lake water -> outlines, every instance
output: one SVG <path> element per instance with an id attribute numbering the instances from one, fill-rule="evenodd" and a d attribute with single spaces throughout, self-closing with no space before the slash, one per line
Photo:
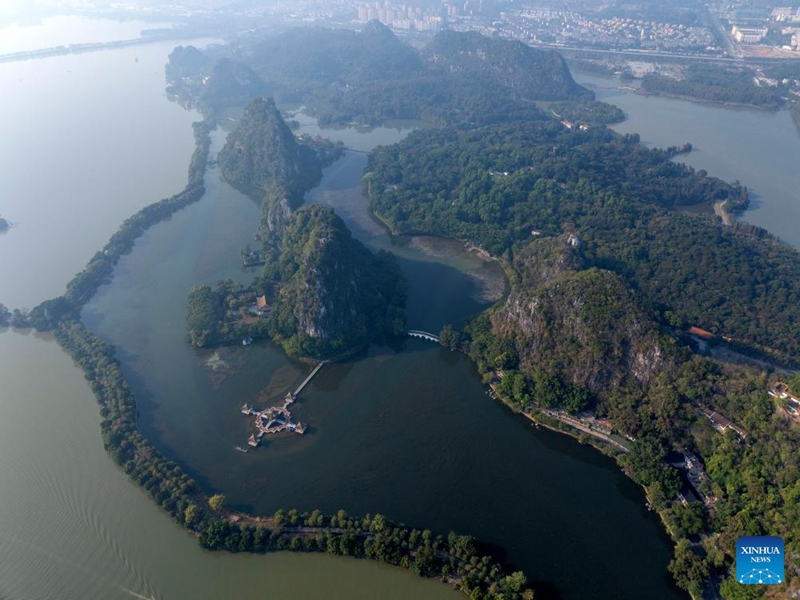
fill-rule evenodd
<path id="1" fill-rule="evenodd" d="M 27 24 L 14 23 L 0 28 L 0 55 L 86 43 L 100 43 L 136 39 L 140 38 L 142 30 L 172 27 L 168 23 L 151 23 L 136 20 L 120 21 L 102 18 L 93 18 L 77 16 L 59 15 L 34 20 Z"/>
<path id="2" fill-rule="evenodd" d="M 183 304 L 189 286 L 227 276 L 250 277 L 237 266 L 239 249 L 250 240 L 258 213 L 253 202 L 223 183 L 213 169 L 208 175 L 208 197 L 148 232 L 86 312 L 87 323 L 120 345 L 120 358 L 141 400 L 143 429 L 161 449 L 195 474 L 208 491 L 223 490 L 239 507 L 266 512 L 280 506 L 383 513 L 415 525 L 471 533 L 508 550 L 508 559 L 540 584 L 543 597 L 590 598 L 678 598 L 665 573 L 671 547 L 654 516 L 643 509 L 644 496 L 609 460 L 565 437 L 536 429 L 489 400 L 468 360 L 421 341 L 373 347 L 352 361 L 326 367 L 301 396 L 296 415 L 311 426 L 307 436 L 285 436 L 245 455 L 232 450 L 248 436 L 248 424 L 237 409 L 244 400 L 265 402 L 292 387 L 308 370 L 268 344 L 220 351 L 228 370 L 213 373 L 204 365 L 211 352 L 196 352 L 183 343 Z M 204 552 L 117 469 L 102 450 L 96 405 L 80 371 L 49 338 L 5 331 L 0 340 L 0 598 L 213 598 L 264 595 L 281 599 L 340 598 L 456 598 L 446 586 L 380 564 L 308 555 L 237 556 Z M 132 211 L 183 188 L 192 142 L 190 123 L 196 117 L 163 100 L 163 64 L 172 45 L 152 46 L 0 65 L 0 133 L 0 213 L 15 225 L 0 237 L 0 301 L 12 306 L 31 306 L 57 293 Z M 624 108 L 631 118 L 618 129 L 641 131 L 644 141 L 664 146 L 691 141 L 699 150 L 687 159 L 725 179 L 739 179 L 758 195 L 744 218 L 764 225 L 798 245 L 795 160 L 800 143 L 788 116 L 641 97 L 611 89 L 598 94 Z M 365 157 L 352 152 L 330 169 L 311 200 L 332 204 L 367 245 L 395 250 L 412 281 L 409 303 L 410 325 L 431 331 L 482 308 L 497 292 L 494 270 L 450 245 L 428 240 L 390 240 L 365 213 L 357 179 Z M 376 136 L 386 143 L 405 134 L 392 128 Z"/>
<path id="3" fill-rule="evenodd" d="M 728 181 L 739 181 L 748 187 L 751 197 L 751 207 L 739 217 L 744 220 L 767 229 L 795 247 L 800 249 L 800 170 L 797 166 L 800 155 L 800 135 L 788 111 L 771 112 L 724 107 L 656 96 L 647 96 L 620 89 L 619 80 L 576 72 L 575 77 L 579 83 L 595 91 L 599 99 L 619 106 L 627 114 L 628 120 L 612 128 L 623 133 L 639 133 L 643 142 L 651 146 L 666 147 L 691 142 L 695 148 L 689 155 L 677 157 L 679 161 Z"/>
<path id="4" fill-rule="evenodd" d="M 191 123 L 200 117 L 164 99 L 164 64 L 174 44 L 166 43 L 131 48 L 0 64 L 0 199 L 0 212 L 13 226 L 0 236 L 0 302 L 14 308 L 29 308 L 47 298 L 61 294 L 70 278 L 84 267 L 91 256 L 103 246 L 125 218 L 154 201 L 180 191 L 186 185 L 186 172 L 194 145 Z"/>
<path id="5" fill-rule="evenodd" d="M 148 231 L 118 266 L 113 283 L 102 288 L 83 313 L 85 323 L 118 348 L 125 374 L 134 386 L 141 410 L 140 427 L 162 452 L 185 467 L 208 492 L 225 492 L 229 502 L 238 508 L 267 515 L 280 507 L 333 512 L 343 507 L 353 515 L 380 512 L 394 519 L 445 533 L 451 530 L 468 533 L 509 552 L 505 558 L 538 582 L 542 598 L 678 598 L 665 573 L 671 547 L 655 515 L 645 510 L 643 492 L 620 472 L 614 462 L 566 437 L 538 429 L 489 399 L 470 360 L 428 342 L 411 340 L 373 346 L 350 360 L 324 367 L 291 410 L 310 428 L 304 436 L 283 435 L 244 455 L 234 448 L 245 443 L 253 427 L 238 409 L 245 401 L 260 407 L 275 402 L 302 380 L 310 366 L 287 359 L 281 350 L 270 343 L 195 351 L 185 342 L 185 299 L 192 284 L 212 283 L 225 276 L 250 278 L 239 266 L 238 251 L 252 239 L 258 215 L 255 203 L 223 182 L 215 168 L 207 173 L 207 196 L 201 201 Z M 360 239 L 371 246 L 394 250 L 409 281 L 409 326 L 434 332 L 488 306 L 486 282 L 497 279 L 498 266 L 481 262 L 457 245 L 425 240 L 393 240 L 368 216 L 360 182 L 366 155 L 352 151 L 327 170 L 321 184 L 307 199 L 333 205 Z M 385 128 L 359 133 L 361 148 L 400 139 L 405 131 Z M 224 135 L 216 132 L 213 151 L 220 149 Z M 628 577 L 631 568 L 642 576 Z"/>
<path id="6" fill-rule="evenodd" d="M 139 598 L 162 600 L 190 598 L 200 600 L 267 597 L 283 600 L 373 600 L 377 597 L 391 599 L 456 600 L 460 595 L 437 581 L 421 579 L 407 571 L 372 562 L 317 555 L 278 554 L 262 556 L 204 552 L 196 541 L 166 515 L 111 462 L 101 444 L 98 410 L 89 386 L 69 357 L 50 338 L 8 332 L 0 334 L 0 379 L 3 383 L 0 398 L 0 597 L 4 600 L 124 599 Z"/>
<path id="7" fill-rule="evenodd" d="M 204 552 L 193 538 L 175 524 L 111 462 L 102 447 L 97 406 L 81 372 L 50 338 L 0 329 L 0 597 L 4 600 L 61 600 L 65 598 L 190 598 L 203 599 L 267 597 L 290 600 L 374 598 L 443 600 L 460 597 L 446 586 L 376 563 L 316 555 L 237 556 Z M 163 98 L 163 68 L 172 44 L 156 44 L 127 49 L 0 65 L 0 107 L 0 212 L 15 225 L 0 238 L 0 301 L 12 307 L 30 306 L 57 294 L 126 217 L 145 205 L 183 189 L 189 159 L 194 147 L 190 123 L 197 118 Z"/>

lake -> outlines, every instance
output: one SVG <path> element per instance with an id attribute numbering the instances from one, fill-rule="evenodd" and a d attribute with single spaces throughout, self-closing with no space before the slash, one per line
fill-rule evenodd
<path id="1" fill-rule="evenodd" d="M 141 38 L 142 30 L 164 29 L 173 27 L 168 23 L 157 23 L 134 20 L 120 21 L 104 18 L 94 18 L 71 15 L 56 15 L 40 19 L 34 18 L 25 24 L 13 23 L 0 28 L 0 55 L 66 46 L 73 44 L 103 43 Z"/>
<path id="2" fill-rule="evenodd" d="M 620 87 L 619 81 L 610 77 L 603 77 L 576 72 L 575 77 L 579 83 L 595 91 L 598 99 L 617 105 L 627 114 L 626 121 L 612 128 L 622 133 L 639 133 L 643 143 L 651 146 L 668 147 L 690 142 L 694 148 L 692 152 L 676 159 L 698 169 L 705 169 L 712 175 L 731 182 L 737 180 L 749 188 L 751 199 L 750 208 L 738 217 L 743 220 L 765 228 L 796 248 L 800 248 L 800 172 L 796 165 L 800 154 L 800 135 L 788 111 L 773 112 L 725 107 L 706 103 L 695 103 L 666 97 L 641 95 Z"/>
<path id="3" fill-rule="evenodd" d="M 208 599 L 266 596 L 290 600 L 373 598 L 441 600 L 460 596 L 448 587 L 378 563 L 317 555 L 239 556 L 202 551 L 196 540 L 176 525 L 110 461 L 102 446 L 97 405 L 82 373 L 50 337 L 0 330 L 0 598 L 7 600 L 61 600 L 65 598 L 185 598 Z M 0 301 L 12 307 L 28 307 L 62 292 L 65 285 L 128 216 L 145 205 L 183 189 L 194 143 L 190 123 L 198 117 L 165 100 L 163 68 L 173 44 L 155 45 L 0 65 L 0 132 L 0 213 L 13 222 L 12 230 L 0 236 Z"/>
<path id="4" fill-rule="evenodd" d="M 243 280 L 252 275 L 238 267 L 238 252 L 251 238 L 258 212 L 253 202 L 229 187 L 211 169 L 206 198 L 149 231 L 117 268 L 116 277 L 85 311 L 88 325 L 119 345 L 121 361 L 141 401 L 142 427 L 162 451 L 197 476 L 208 492 L 223 490 L 234 505 L 268 513 L 279 506 L 382 513 L 414 525 L 470 533 L 508 550 L 507 559 L 537 581 L 543 598 L 678 598 L 665 573 L 671 546 L 654 515 L 645 510 L 643 493 L 606 458 L 567 437 L 536 429 L 489 399 L 470 362 L 423 340 L 373 346 L 353 360 L 325 367 L 299 399 L 296 415 L 311 426 L 307 436 L 283 436 L 245 455 L 232 450 L 246 439 L 249 425 L 237 408 L 246 400 L 263 403 L 293 387 L 309 366 L 288 360 L 271 344 L 219 350 L 216 372 L 206 365 L 213 352 L 192 350 L 183 340 L 185 298 L 191 285 L 229 276 Z M 5 331 L 0 338 L 0 598 L 218 598 L 262 594 L 281 599 L 342 598 L 457 598 L 447 587 L 380 564 L 312 555 L 242 556 L 204 552 L 117 469 L 103 452 L 96 404 L 80 371 L 49 337 Z M 0 237 L 0 301 L 13 307 L 30 306 L 57 294 L 127 216 L 151 202 L 181 190 L 193 145 L 190 124 L 196 117 L 164 99 L 163 66 L 172 44 L 156 45 L 0 65 L 0 106 L 0 211 L 14 226 Z M 753 209 L 743 216 L 799 246 L 795 163 L 800 141 L 787 114 L 738 110 L 624 93 L 603 79 L 578 79 L 599 86 L 598 96 L 621 106 L 631 118 L 616 129 L 641 132 L 644 142 L 665 146 L 691 141 L 698 150 L 685 160 L 722 178 L 739 179 L 754 192 Z M 353 151 L 329 169 L 309 200 L 331 204 L 366 245 L 394 250 L 412 283 L 409 300 L 410 326 L 433 331 L 485 307 L 497 293 L 496 270 L 453 245 L 429 239 L 393 240 L 365 213 L 358 180 L 365 156 Z M 352 139 L 367 147 L 401 138 L 408 130 L 392 127 Z"/>
<path id="5" fill-rule="evenodd" d="M 276 402 L 303 379 L 311 367 L 289 359 L 272 343 L 193 350 L 185 340 L 185 303 L 192 284 L 211 284 L 226 276 L 241 280 L 253 276 L 240 267 L 239 250 L 252 240 L 258 217 L 257 204 L 225 183 L 215 167 L 206 176 L 207 194 L 203 200 L 150 229 L 118 265 L 113 283 L 103 287 L 82 313 L 86 325 L 113 344 L 140 403 L 140 427 L 164 454 L 181 464 L 209 492 L 221 492 L 239 509 L 270 515 L 279 507 L 334 512 L 342 507 L 351 514 L 382 513 L 395 520 L 445 533 L 451 530 L 471 534 L 508 553 L 504 558 L 538 582 L 542 598 L 679 598 L 665 572 L 672 548 L 655 514 L 647 511 L 643 491 L 621 473 L 615 462 L 565 436 L 539 429 L 489 398 L 471 361 L 427 341 L 405 340 L 373 346 L 349 360 L 326 366 L 305 390 L 291 410 L 308 428 L 306 435 L 283 434 L 245 455 L 234 448 L 245 445 L 253 427 L 239 410 L 244 402 L 260 407 Z M 371 247 L 392 249 L 409 281 L 409 327 L 435 332 L 485 308 L 497 297 L 499 267 L 475 258 L 456 243 L 421 239 L 392 239 L 368 214 L 360 180 L 367 156 L 352 152 L 326 170 L 321 184 L 307 198 L 333 206 L 359 239 Z M 357 133 L 360 150 L 398 140 L 408 131 L 381 128 Z M 224 143 L 224 132 L 215 132 L 212 153 Z M 627 574 L 632 567 L 643 575 L 632 580 Z M 335 138 L 340 131 L 320 132 Z"/>

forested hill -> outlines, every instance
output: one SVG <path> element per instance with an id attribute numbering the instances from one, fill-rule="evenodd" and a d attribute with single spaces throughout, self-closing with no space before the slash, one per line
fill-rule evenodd
<path id="1" fill-rule="evenodd" d="M 776 109 L 783 105 L 785 90 L 775 87 L 756 85 L 753 73 L 749 68 L 723 68 L 716 65 L 695 64 L 690 66 L 680 78 L 669 77 L 654 73 L 646 75 L 643 79 L 641 89 L 647 92 L 681 96 L 705 101 L 757 106 L 769 109 Z"/>
<path id="2" fill-rule="evenodd" d="M 293 210 L 300 206 L 306 192 L 318 183 L 322 175 L 322 168 L 336 159 L 341 151 L 340 147 L 327 142 L 305 143 L 298 141 L 281 116 L 272 99 L 260 98 L 248 105 L 236 129 L 228 135 L 225 145 L 218 155 L 221 172 L 231 182 L 262 195 L 262 224 L 260 230 L 262 240 L 274 246 L 278 243 L 286 221 Z"/>
<path id="3" fill-rule="evenodd" d="M 366 183 L 373 211 L 397 233 L 426 232 L 470 241 L 514 263 L 516 253 L 533 239 L 573 232 L 585 264 L 614 271 L 652 308 L 674 326 L 696 325 L 763 351 L 785 362 L 795 362 L 800 354 L 800 259 L 797 252 L 771 238 L 765 231 L 746 226 L 727 228 L 706 216 L 688 214 L 675 210 L 688 205 L 707 205 L 725 198 L 742 206 L 746 201 L 745 190 L 668 160 L 674 152 L 649 150 L 639 144 L 638 136 L 620 136 L 602 128 L 573 133 L 556 122 L 485 127 L 471 132 L 444 130 L 418 132 L 397 145 L 377 150 L 370 158 Z"/>
<path id="4" fill-rule="evenodd" d="M 360 32 L 339 29 L 299 28 L 271 38 L 247 37 L 230 45 L 202 51 L 181 47 L 172 53 L 167 71 L 169 93 L 209 114 L 245 103 L 242 99 L 247 93 L 272 95 L 279 102 L 302 103 L 323 122 L 377 124 L 387 119 L 422 119 L 438 124 L 469 126 L 520 119 L 538 119 L 543 117 L 531 100 L 583 100 L 593 98 L 592 93 L 576 84 L 560 56 L 554 52 L 537 50 L 516 42 L 484 37 L 476 33 L 440 32 L 424 50 L 416 50 L 397 39 L 389 29 L 377 22 L 371 22 Z M 217 85 L 224 78 L 226 86 Z"/>
<path id="5" fill-rule="evenodd" d="M 379 334 L 402 335 L 406 327 L 405 305 L 406 282 L 392 253 L 381 251 L 374 255 L 354 237 L 330 207 L 309 204 L 286 216 L 277 248 L 266 254 L 267 261 L 262 272 L 247 289 L 228 281 L 223 282 L 214 290 L 206 286 L 195 287 L 189 296 L 187 314 L 188 338 L 194 346 L 203 346 L 251 337 L 268 337 L 282 345 L 288 354 L 318 358 L 329 358 L 363 347 Z M 246 310 L 248 293 L 266 297 L 266 304 L 259 319 L 241 319 L 241 311 Z"/>
<path id="6" fill-rule="evenodd" d="M 769 375 L 703 358 L 690 352 L 684 331 L 693 324 L 796 365 L 800 351 L 800 254 L 760 229 L 746 225 L 724 226 L 707 211 L 711 204 L 722 200 L 746 206 L 746 191 L 669 160 L 681 149 L 649 150 L 640 145 L 638 136 L 618 136 L 601 127 L 580 131 L 557 122 L 522 121 L 468 130 L 449 128 L 416 132 L 397 145 L 377 149 L 370 156 L 364 181 L 374 213 L 396 233 L 426 233 L 464 240 L 493 252 L 504 265 L 513 289 L 505 301 L 471 320 L 460 333 L 447 326 L 441 331 L 442 344 L 465 351 L 505 400 L 551 425 L 561 426 L 549 418 L 590 409 L 628 437 L 630 450 L 619 460 L 634 480 L 647 487 L 649 503 L 659 510 L 677 544 L 669 569 L 678 585 L 700 598 L 713 569 L 719 579 L 728 578 L 739 535 L 782 535 L 792 564 L 800 552 L 800 437 L 783 408 L 768 397 Z M 694 452 L 706 470 L 696 486 L 711 501 L 712 510 L 698 502 L 676 502 L 683 483 L 667 457 L 675 450 Z M 720 588 L 725 599 L 761 597 L 764 591 L 727 579 Z M 716 410 L 739 428 L 718 432 L 706 417 Z"/>
<path id="7" fill-rule="evenodd" d="M 377 334 L 402 335 L 405 331 L 405 304 L 406 284 L 393 255 L 382 250 L 376 256 L 354 238 L 341 220 L 329 207 L 314 205 L 301 208 L 291 217 L 283 238 L 278 263 L 265 267 L 270 279 L 281 281 L 269 318 L 270 337 L 284 346 L 288 353 L 319 357 L 334 355 L 367 345 Z"/>
<path id="8" fill-rule="evenodd" d="M 523 100 L 556 100 L 584 98 L 593 98 L 593 93 L 575 83 L 561 55 L 554 51 L 537 50 L 518 41 L 488 38 L 476 32 L 464 32 L 444 31 L 439 33 L 422 49 L 422 57 L 432 68 L 446 75 L 467 79 L 478 78 L 488 86 L 506 91 L 510 97 L 517 97 Z"/>
<path id="9" fill-rule="evenodd" d="M 219 156 L 219 165 L 225 177 L 232 182 L 263 194 L 261 224 L 259 228 L 261 247 L 255 254 L 265 267 L 246 292 L 265 297 L 266 303 L 256 320 L 242 318 L 244 290 L 226 281 L 216 291 L 206 287 L 194 288 L 189 298 L 187 317 L 189 339 L 194 345 L 201 346 L 242 338 L 267 336 L 282 344 L 288 353 L 320 358 L 345 353 L 361 347 L 381 333 L 402 334 L 405 330 L 405 281 L 393 256 L 384 252 L 374 255 L 350 234 L 343 222 L 329 208 L 321 206 L 301 206 L 305 193 L 319 181 L 323 166 L 339 156 L 340 148 L 328 142 L 314 141 L 314 147 L 294 137 L 271 99 L 258 99 L 247 107 L 237 128 L 230 134 Z"/>
<path id="10" fill-rule="evenodd" d="M 228 180 L 240 186 L 259 188 L 265 190 L 276 187 L 283 187 L 289 195 L 292 206 L 296 207 L 302 200 L 303 194 L 321 178 L 322 160 L 312 148 L 297 142 L 294 135 L 284 121 L 272 99 L 260 98 L 248 105 L 236 129 L 230 133 L 218 158 L 221 171 Z"/>
<path id="11" fill-rule="evenodd" d="M 425 66 L 415 50 L 401 41 L 386 27 L 377 21 L 371 21 L 361 32 L 345 29 L 333 29 L 318 27 L 296 28 L 277 36 L 253 40 L 246 63 L 254 68 L 264 80 L 287 95 L 293 93 L 302 94 L 312 89 L 330 86 L 361 86 L 378 81 L 394 80 L 416 76 L 425 70 Z"/>

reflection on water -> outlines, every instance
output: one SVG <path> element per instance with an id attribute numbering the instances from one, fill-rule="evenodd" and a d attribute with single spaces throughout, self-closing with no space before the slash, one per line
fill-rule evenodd
<path id="1" fill-rule="evenodd" d="M 183 465 L 209 492 L 222 491 L 238 508 L 267 514 L 282 506 L 331 512 L 344 508 L 353 514 L 381 512 L 407 523 L 472 534 L 508 551 L 508 560 L 540 582 L 551 582 L 565 598 L 676 598 L 665 571 L 671 547 L 654 515 L 645 511 L 643 494 L 610 460 L 568 438 L 537 429 L 489 400 L 471 362 L 430 342 L 408 339 L 380 342 L 343 362 L 326 365 L 291 408 L 296 418 L 310 426 L 306 435 L 273 435 L 264 446 L 245 454 L 234 449 L 245 442 L 252 426 L 239 410 L 244 401 L 258 408 L 272 404 L 304 378 L 311 367 L 286 358 L 280 349 L 269 343 L 210 350 L 193 350 L 185 341 L 185 298 L 192 284 L 211 283 L 224 276 L 251 277 L 239 268 L 238 252 L 251 238 L 259 215 L 254 203 L 223 182 L 213 168 L 207 175 L 207 198 L 147 232 L 130 255 L 120 261 L 113 284 L 104 287 L 83 313 L 88 326 L 117 346 L 124 370 L 139 398 L 142 430 L 163 452 Z M 321 184 L 306 200 L 331 204 L 366 245 L 395 252 L 409 280 L 409 325 L 436 333 L 445 322 L 456 322 L 489 306 L 475 272 L 496 283 L 499 268 L 447 240 L 393 239 L 368 216 L 360 182 L 366 156 L 352 151 L 327 170 Z M 379 144 L 383 130 L 358 134 L 367 138 Z M 235 366 L 216 374 L 208 363 Z M 643 574 L 633 582 L 627 575 L 631 567 Z M 220 148 L 223 136 L 216 134 L 215 147 Z"/>
<path id="2" fill-rule="evenodd" d="M 0 401 L 0 598 L 12 600 L 57 600 L 77 598 L 120 600 L 135 598 L 212 600 L 261 597 L 302 600 L 322 599 L 339 600 L 386 598 L 401 600 L 412 598 L 439 600 L 458 598 L 456 592 L 435 581 L 421 579 L 407 571 L 375 563 L 315 555 L 282 554 L 265 556 L 249 556 L 204 552 L 193 537 L 176 525 L 112 463 L 102 447 L 97 409 L 90 388 L 71 361 L 49 337 L 8 332 L 0 333 L 0 379 L 4 383 Z"/>
<path id="3" fill-rule="evenodd" d="M 690 142 L 695 149 L 688 155 L 683 155 L 675 159 L 698 169 L 705 169 L 712 175 L 731 182 L 739 181 L 751 191 L 751 207 L 738 218 L 765 228 L 796 248 L 800 248 L 800 170 L 796 167 L 800 154 L 800 135 L 787 110 L 772 112 L 691 102 L 663 97 L 638 95 L 627 89 L 620 89 L 618 81 L 612 78 L 575 73 L 576 81 L 594 90 L 599 99 L 619 106 L 626 114 L 627 120 L 613 128 L 622 133 L 639 133 L 644 144 L 663 148 Z"/>
<path id="4" fill-rule="evenodd" d="M 49 337 L 0 329 L 0 596 L 3 600 L 122 599 L 136 597 L 160 599 L 278 598 L 282 600 L 405 598 L 441 599 L 458 597 L 448 587 L 384 565 L 315 555 L 245 556 L 204 552 L 113 464 L 103 449 L 96 403 L 82 373 Z M 157 44 L 135 48 L 0 65 L 0 211 L 15 227 L 0 239 L 0 301 L 12 307 L 30 306 L 62 292 L 65 284 L 107 240 L 125 218 L 143 206 L 183 189 L 193 144 L 190 123 L 198 117 L 163 99 L 163 68 L 172 44 Z M 208 233 L 215 228 L 194 222 L 205 243 L 198 247 L 190 278 L 215 277 L 204 264 L 208 257 L 238 243 Z M 159 345 L 152 337 L 165 323 L 156 317 L 144 331 L 126 330 L 125 337 L 130 346 L 121 355 L 131 357 Z M 163 241 L 153 239 L 149 250 L 156 252 Z M 121 303 L 128 307 L 131 298 L 123 296 Z"/>

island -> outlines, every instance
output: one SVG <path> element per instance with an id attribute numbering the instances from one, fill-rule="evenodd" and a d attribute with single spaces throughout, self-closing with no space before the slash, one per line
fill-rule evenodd
<path id="1" fill-rule="evenodd" d="M 648 150 L 635 135 L 619 135 L 597 126 L 579 131 L 555 120 L 486 126 L 470 131 L 446 128 L 415 132 L 399 144 L 377 149 L 370 157 L 364 182 L 373 212 L 396 234 L 424 233 L 460 239 L 491 254 L 504 265 L 513 289 L 505 301 L 473 319 L 461 332 L 446 326 L 441 342 L 472 357 L 494 394 L 539 423 L 574 433 L 615 455 L 632 478 L 646 487 L 650 505 L 659 511 L 677 546 L 670 570 L 678 584 L 698 598 L 712 570 L 725 571 L 746 522 L 756 531 L 781 535 L 797 545 L 800 513 L 791 498 L 798 481 L 798 459 L 775 460 L 776 456 L 795 457 L 800 437 L 770 399 L 764 365 L 797 367 L 800 278 L 800 254 L 761 229 L 740 223 L 726 225 L 713 215 L 712 205 L 726 201 L 739 211 L 747 205 L 747 189 L 722 182 L 669 159 L 682 149 Z M 722 347 L 761 358 L 752 369 L 714 359 Z M 724 597 L 736 598 L 736 582 L 728 579 L 721 589 Z"/>
<path id="2" fill-rule="evenodd" d="M 403 333 L 405 284 L 393 256 L 369 253 L 328 207 L 301 206 L 303 197 L 338 153 L 334 145 L 294 137 L 265 91 L 282 101 L 302 102 L 324 122 L 375 123 L 390 118 L 424 118 L 434 126 L 370 154 L 363 183 L 373 212 L 393 233 L 435 235 L 459 240 L 502 264 L 512 288 L 508 296 L 461 327 L 444 327 L 440 343 L 471 356 L 492 394 L 537 423 L 578 435 L 612 456 L 645 491 L 676 545 L 669 569 L 677 584 L 696 598 L 723 579 L 719 591 L 727 599 L 763 597 L 760 587 L 743 592 L 729 573 L 739 535 L 779 534 L 787 542 L 787 581 L 796 590 L 800 524 L 800 437 L 781 394 L 799 384 L 781 370 L 797 368 L 800 337 L 800 255 L 764 230 L 715 215 L 715 205 L 735 212 L 748 206 L 748 190 L 671 160 L 691 147 L 646 149 L 637 135 L 618 135 L 602 125 L 620 117 L 575 83 L 559 54 L 470 33 L 442 32 L 421 50 L 407 46 L 375 22 L 361 32 L 303 29 L 265 40 L 247 38 L 229 47 L 175 50 L 168 69 L 172 96 L 201 109 L 208 119 L 197 127 L 198 148 L 185 192 L 137 212 L 69 285 L 64 296 L 40 304 L 27 318 L 38 330 L 50 329 L 83 369 L 100 404 L 104 445 L 114 460 L 176 520 L 198 536 L 204 547 L 231 551 L 316 550 L 384 560 L 430 576 L 445 577 L 476 598 L 530 598 L 523 574 L 507 574 L 490 558 L 477 558 L 477 542 L 389 524 L 385 518 L 280 511 L 270 518 L 227 511 L 219 494 L 209 497 L 175 463 L 161 456 L 137 428 L 135 398 L 110 348 L 80 323 L 80 308 L 113 273 L 113 265 L 148 226 L 202 196 L 208 130 L 224 111 L 252 101 L 218 159 L 224 177 L 257 199 L 262 210 L 256 262 L 265 262 L 251 284 L 195 288 L 189 296 L 188 337 L 197 347 L 260 336 L 273 338 L 290 353 L 313 358 L 337 358 L 379 336 Z M 559 102 L 543 111 L 535 102 Z M 726 359 L 732 352 L 742 359 L 740 365 Z"/>
<path id="3" fill-rule="evenodd" d="M 315 358 L 341 356 L 362 348 L 379 334 L 404 335 L 406 330 L 405 309 L 406 282 L 393 255 L 383 250 L 374 255 L 361 243 L 353 238 L 346 226 L 331 208 L 319 205 L 300 206 L 304 193 L 321 178 L 321 167 L 338 157 L 340 148 L 296 140 L 272 100 L 258 99 L 248 106 L 236 129 L 231 133 L 219 156 L 220 169 L 227 179 L 238 186 L 253 190 L 260 199 L 262 216 L 258 234 L 264 266 L 251 285 L 244 288 L 225 281 L 214 291 L 206 286 L 192 289 L 187 316 L 188 335 L 192 344 L 199 346 L 250 338 L 268 337 L 281 344 L 289 354 Z"/>

